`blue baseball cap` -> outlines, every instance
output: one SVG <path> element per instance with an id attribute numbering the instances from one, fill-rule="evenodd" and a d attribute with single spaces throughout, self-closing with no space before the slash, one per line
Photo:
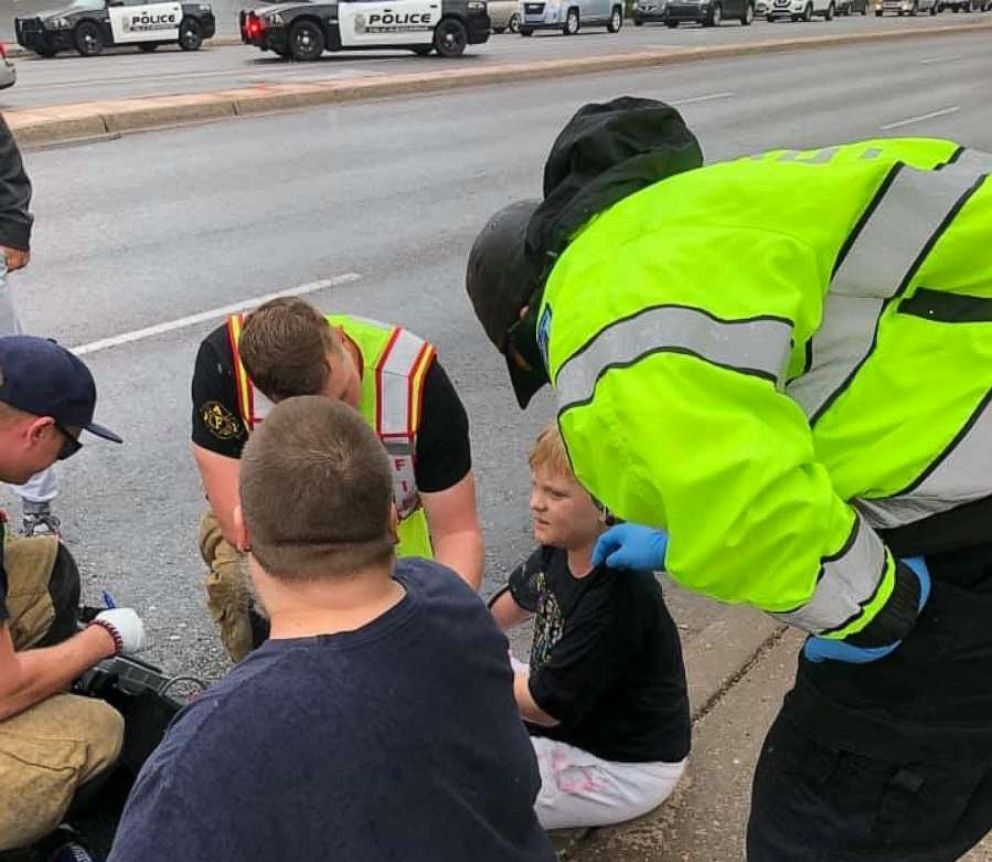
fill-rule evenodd
<path id="1" fill-rule="evenodd" d="M 96 402 L 96 387 L 91 373 L 85 364 L 71 352 L 50 339 L 19 335 L 0 338 L 0 401 L 14 408 L 36 416 L 51 417 L 62 429 L 78 427 L 98 436 L 116 443 L 123 443 L 122 437 L 92 421 Z"/>

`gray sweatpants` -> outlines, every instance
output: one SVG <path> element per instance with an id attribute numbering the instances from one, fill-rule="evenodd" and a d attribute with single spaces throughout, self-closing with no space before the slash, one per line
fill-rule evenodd
<path id="1" fill-rule="evenodd" d="M 58 495 L 58 482 L 54 467 L 37 474 L 22 485 L 10 485 L 23 502 L 31 504 L 47 503 Z M 5 261 L 0 255 L 0 336 L 21 334 L 23 330 L 17 314 L 7 276 Z"/>

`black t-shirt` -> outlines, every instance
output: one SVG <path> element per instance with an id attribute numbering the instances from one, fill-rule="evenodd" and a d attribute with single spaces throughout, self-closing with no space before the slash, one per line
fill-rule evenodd
<path id="1" fill-rule="evenodd" d="M 424 379 L 422 416 L 415 449 L 415 477 L 419 491 L 426 493 L 440 492 L 458 483 L 471 470 L 471 454 L 467 413 L 453 385 L 439 362 L 435 360 Z M 192 442 L 201 447 L 226 457 L 239 458 L 248 435 L 239 412 L 233 359 L 226 324 L 214 330 L 201 344 L 196 360 L 192 385 Z"/>
<path id="2" fill-rule="evenodd" d="M 386 862 L 554 862 L 555 854 L 532 809 L 540 783 L 535 756 L 513 700 L 506 641 L 477 595 L 448 569 L 424 560 L 400 560 L 394 576 L 407 589 L 405 599 L 377 619 L 350 633 L 267 642 L 182 712 L 140 774 L 117 832 L 109 862 L 163 862 L 213 860 L 220 862 Z"/>
<path id="3" fill-rule="evenodd" d="M 652 573 L 614 570 L 600 567 L 584 578 L 574 578 L 569 569 L 566 551 L 542 546 L 511 574 L 508 587 L 518 606 L 536 614 L 530 662 L 530 692 L 539 707 L 561 723 L 552 729 L 528 725 L 531 732 L 568 743 L 604 759 L 619 762 L 679 762 L 688 755 L 690 744 L 690 714 L 679 634 L 665 604 L 660 586 Z"/>

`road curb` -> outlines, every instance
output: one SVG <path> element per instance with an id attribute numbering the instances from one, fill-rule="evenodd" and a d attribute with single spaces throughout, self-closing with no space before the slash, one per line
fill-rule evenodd
<path id="1" fill-rule="evenodd" d="M 992 31 L 992 22 L 762 41 L 756 43 L 634 52 L 615 55 L 496 65 L 473 69 L 450 68 L 445 71 L 376 76 L 323 83 L 275 84 L 200 94 L 164 96 L 19 109 L 4 114 L 18 141 L 26 146 L 51 144 L 123 131 L 144 131 L 185 123 L 262 114 L 314 106 L 405 95 L 418 95 L 492 84 L 606 72 L 778 52 L 987 31 Z"/>

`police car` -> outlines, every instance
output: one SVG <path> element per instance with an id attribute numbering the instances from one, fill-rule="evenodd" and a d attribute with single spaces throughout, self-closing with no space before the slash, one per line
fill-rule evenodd
<path id="1" fill-rule="evenodd" d="M 489 39 L 490 21 L 485 0 L 323 0 L 319 2 L 299 1 L 268 3 L 260 8 L 241 10 L 239 18 L 242 42 L 299 61 L 315 61 L 326 51 L 396 48 L 426 55 L 435 50 L 441 57 L 458 57 L 467 45 L 484 43 Z"/>
<path id="2" fill-rule="evenodd" d="M 175 44 L 188 51 L 199 50 L 204 39 L 213 37 L 215 30 L 215 21 L 211 6 L 203 2 L 153 2 L 130 0 L 76 0 L 61 10 L 14 18 L 17 42 L 23 47 L 45 57 L 51 57 L 60 51 L 73 50 L 84 56 L 96 56 L 107 46 L 135 45 L 143 51 L 152 51 L 160 45 Z"/>

